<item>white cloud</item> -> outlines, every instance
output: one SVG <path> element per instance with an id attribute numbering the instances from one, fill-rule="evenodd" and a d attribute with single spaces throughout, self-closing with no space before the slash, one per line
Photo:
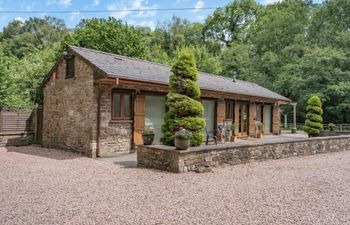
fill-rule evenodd
<path id="1" fill-rule="evenodd" d="M 13 20 L 16 20 L 22 22 L 22 23 L 25 22 L 25 21 L 26 20 L 21 17 L 17 17 Z"/>
<path id="2" fill-rule="evenodd" d="M 126 4 L 128 5 L 123 4 L 122 5 L 120 1 L 108 5 L 107 9 L 110 10 L 121 10 L 121 11 L 115 12 L 114 12 L 110 15 L 116 18 L 121 19 L 122 19 L 133 13 L 136 13 L 137 18 L 138 17 L 151 17 L 155 16 L 157 12 L 156 10 L 148 11 L 136 11 L 138 12 L 128 11 L 122 11 L 123 10 L 145 10 L 153 8 L 157 8 L 157 5 L 155 4 L 151 6 L 148 6 L 149 2 L 144 0 L 134 0 L 131 5 Z"/>
<path id="3" fill-rule="evenodd" d="M 99 5 L 101 1 L 99 0 L 93 0 L 93 6 L 98 6 Z"/>
<path id="4" fill-rule="evenodd" d="M 111 15 L 111 16 L 116 18 L 121 19 L 127 16 L 132 12 L 130 11 L 119 11 L 117 12 L 113 12 Z M 127 10 L 127 8 L 125 7 L 120 8 L 120 7 L 117 3 L 113 3 L 109 5 L 108 5 L 107 9 L 110 10 Z"/>
<path id="5" fill-rule="evenodd" d="M 46 3 L 47 5 L 51 5 L 56 3 L 56 0 L 47 0 Z"/>
<path id="6" fill-rule="evenodd" d="M 80 16 L 80 12 L 72 12 L 69 17 L 69 20 L 72 21 L 77 20 Z"/>
<path id="7" fill-rule="evenodd" d="M 58 0 L 57 4 L 58 2 L 58 4 L 66 7 L 67 6 L 71 5 L 71 0 Z"/>
<path id="8" fill-rule="evenodd" d="M 46 3 L 48 5 L 56 4 L 66 7 L 72 4 L 71 1 L 72 0 L 47 0 Z"/>
<path id="9" fill-rule="evenodd" d="M 273 4 L 279 2 L 281 2 L 281 0 L 264 0 L 263 3 L 264 5 L 268 5 Z"/>
<path id="10" fill-rule="evenodd" d="M 204 7 L 204 3 L 205 4 L 203 0 L 198 0 L 195 6 L 194 5 L 195 10 L 194 8 L 193 12 L 197 12 Z"/>
<path id="11" fill-rule="evenodd" d="M 139 22 L 133 20 L 129 20 L 128 23 L 134 26 L 147 27 L 149 27 L 152 31 L 155 30 L 156 26 L 156 24 L 154 20 L 147 21 L 143 21 Z"/>

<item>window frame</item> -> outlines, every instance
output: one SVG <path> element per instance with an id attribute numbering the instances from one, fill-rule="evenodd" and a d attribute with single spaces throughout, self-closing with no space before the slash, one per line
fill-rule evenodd
<path id="1" fill-rule="evenodd" d="M 234 121 L 235 117 L 235 101 L 231 100 L 226 100 L 225 103 L 225 118 L 226 120 L 230 120 Z M 229 103 L 231 105 L 230 116 L 228 116 L 228 107 Z"/>
<path id="2" fill-rule="evenodd" d="M 111 109 L 111 119 L 114 120 L 132 120 L 132 114 L 133 110 L 132 103 L 132 93 L 130 92 L 116 91 L 112 91 L 111 102 L 112 100 Z M 120 116 L 118 117 L 115 116 L 115 96 L 116 94 L 120 95 L 120 101 L 119 105 L 120 109 Z M 129 117 L 125 116 L 125 96 L 129 96 Z"/>

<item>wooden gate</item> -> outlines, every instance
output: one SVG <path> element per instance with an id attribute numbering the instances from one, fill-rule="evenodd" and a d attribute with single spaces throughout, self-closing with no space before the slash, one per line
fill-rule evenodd
<path id="1" fill-rule="evenodd" d="M 35 143 L 41 143 L 42 136 L 43 114 L 42 107 L 39 106 L 34 108 L 31 112 L 18 112 L 4 111 L 0 111 L 0 133 L 5 134 L 10 134 L 31 133 L 35 133 Z"/>
<path id="2" fill-rule="evenodd" d="M 15 133 L 22 132 L 31 132 L 33 131 L 32 120 L 32 113 L 30 112 L 14 112 L 0 111 L 0 132 L 3 133 L 12 133 L 17 132 Z"/>

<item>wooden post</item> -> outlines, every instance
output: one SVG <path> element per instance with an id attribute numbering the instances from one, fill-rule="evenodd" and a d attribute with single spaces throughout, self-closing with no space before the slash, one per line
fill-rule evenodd
<path id="1" fill-rule="evenodd" d="M 0 108 L 0 134 L 2 132 L 3 128 L 2 129 L 3 124 L 2 119 L 2 111 Z"/>
<path id="2" fill-rule="evenodd" d="M 296 122 L 296 109 L 297 103 L 291 103 L 293 107 L 293 126 L 291 132 L 292 133 L 296 133 L 297 129 Z"/>

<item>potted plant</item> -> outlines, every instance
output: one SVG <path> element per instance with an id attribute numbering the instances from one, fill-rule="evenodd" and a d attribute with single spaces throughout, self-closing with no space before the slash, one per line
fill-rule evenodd
<path id="1" fill-rule="evenodd" d="M 154 138 L 154 129 L 155 128 L 146 126 L 143 131 L 142 136 L 144 146 L 145 145 L 152 145 Z"/>
<path id="2" fill-rule="evenodd" d="M 236 127 L 234 122 L 231 126 L 231 142 L 235 142 L 237 139 L 236 132 L 235 134 Z"/>
<path id="3" fill-rule="evenodd" d="M 330 131 L 335 131 L 336 125 L 332 123 L 331 122 L 328 126 Z"/>
<path id="4" fill-rule="evenodd" d="M 263 123 L 259 121 L 258 120 L 257 126 L 258 130 L 257 134 L 257 138 L 262 138 L 263 136 Z"/>
<path id="5" fill-rule="evenodd" d="M 190 139 L 192 135 L 193 134 L 189 131 L 185 129 L 180 129 L 182 130 L 178 130 L 175 134 L 175 140 L 174 142 L 176 149 L 181 150 L 187 150 L 190 146 Z"/>

